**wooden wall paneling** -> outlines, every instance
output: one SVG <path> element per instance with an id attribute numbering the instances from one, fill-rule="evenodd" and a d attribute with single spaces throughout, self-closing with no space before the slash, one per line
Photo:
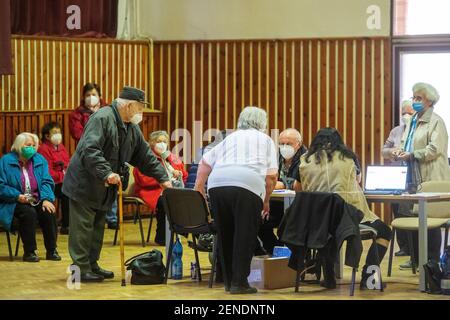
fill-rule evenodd
<path id="1" fill-rule="evenodd" d="M 359 155 L 363 169 L 368 163 L 382 163 L 379 151 L 390 128 L 391 119 L 390 102 L 390 38 L 350 38 L 346 39 L 301 39 L 279 40 L 255 40 L 156 42 L 154 59 L 156 75 L 160 78 L 155 81 L 155 96 L 162 102 L 166 128 L 170 131 L 176 123 L 184 123 L 191 132 L 195 121 L 202 121 L 202 132 L 210 128 L 219 127 L 235 128 L 239 113 L 243 107 L 250 104 L 260 106 L 268 111 L 270 129 L 275 128 L 281 130 L 293 126 L 300 130 L 307 146 L 319 128 L 330 126 L 336 127 L 341 133 L 346 143 Z M 179 58 L 175 58 L 177 45 Z M 193 138 L 200 133 L 192 132 Z M 176 88 L 178 82 L 178 95 Z"/>
<path id="2" fill-rule="evenodd" d="M 98 83 L 101 87 L 104 99 L 108 102 L 117 97 L 121 88 L 127 84 L 137 86 L 146 91 L 148 97 L 150 93 L 149 82 L 149 43 L 142 41 L 127 41 L 96 39 L 85 39 L 21 36 L 13 36 L 12 40 L 14 75 L 0 77 L 1 88 L 0 95 L 0 111 L 23 111 L 72 109 L 78 106 L 81 96 L 81 90 L 84 83 L 90 81 Z"/>

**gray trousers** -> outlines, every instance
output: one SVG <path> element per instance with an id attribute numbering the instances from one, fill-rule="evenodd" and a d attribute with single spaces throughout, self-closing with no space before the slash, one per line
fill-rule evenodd
<path id="1" fill-rule="evenodd" d="M 98 267 L 97 261 L 99 260 L 103 242 L 105 223 L 106 211 L 99 211 L 85 206 L 81 203 L 70 199 L 69 203 L 70 217 L 69 239 L 68 243 L 69 247 L 69 252 L 74 264 L 80 268 L 81 273 L 90 272 L 94 266 L 94 268 Z"/>

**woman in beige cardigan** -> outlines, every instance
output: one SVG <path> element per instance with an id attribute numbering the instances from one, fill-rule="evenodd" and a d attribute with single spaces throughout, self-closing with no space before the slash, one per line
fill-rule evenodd
<path id="1" fill-rule="evenodd" d="M 395 153 L 396 160 L 406 161 L 413 160 L 418 160 L 420 172 L 422 182 L 433 181 L 450 180 L 450 168 L 448 162 L 448 135 L 445 124 L 442 118 L 434 112 L 434 106 L 439 100 L 439 94 L 435 88 L 431 85 L 426 83 L 416 83 L 413 87 L 413 108 L 416 112 L 407 125 L 402 138 L 402 148 Z M 441 242 L 442 239 L 440 229 L 428 230 L 429 234 L 428 244 L 429 250 L 429 258 L 439 262 Z M 417 232 L 413 232 L 413 241 L 415 256 L 416 260 L 418 256 Z M 401 266 L 401 268 L 406 268 L 410 266 L 408 263 Z"/>
<path id="2" fill-rule="evenodd" d="M 372 244 L 368 252 L 365 263 L 362 269 L 360 288 L 367 289 L 367 281 L 371 274 L 369 267 L 380 263 L 385 255 L 391 238 L 391 229 L 370 210 L 362 190 L 359 184 L 360 178 L 358 172 L 359 162 L 355 153 L 345 145 L 339 132 L 334 128 L 321 128 L 312 140 L 309 150 L 300 158 L 299 175 L 294 185 L 295 191 L 320 192 L 330 192 L 339 194 L 345 201 L 363 213 L 363 217 L 361 224 L 369 226 L 377 230 L 377 235 L 376 244 Z"/>

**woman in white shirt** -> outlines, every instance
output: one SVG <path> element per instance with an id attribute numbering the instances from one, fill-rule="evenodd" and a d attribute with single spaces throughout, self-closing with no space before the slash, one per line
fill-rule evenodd
<path id="1" fill-rule="evenodd" d="M 271 138 L 265 133 L 267 125 L 267 115 L 265 111 L 256 107 L 245 107 L 239 117 L 236 131 L 204 155 L 199 165 L 195 189 L 205 195 L 205 183 L 208 178 L 208 192 L 210 199 L 212 211 L 217 224 L 222 263 L 224 273 L 225 289 L 233 294 L 256 293 L 256 288 L 250 287 L 247 281 L 250 270 L 251 261 L 256 245 L 258 230 L 263 218 L 267 218 L 269 213 L 269 199 L 277 181 L 278 161 L 275 146 Z"/>

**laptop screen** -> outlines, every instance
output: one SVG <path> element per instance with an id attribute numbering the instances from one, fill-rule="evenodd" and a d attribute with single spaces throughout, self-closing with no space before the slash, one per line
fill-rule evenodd
<path id="1" fill-rule="evenodd" d="M 407 166 L 367 166 L 366 177 L 365 190 L 405 190 L 406 186 L 407 176 Z"/>

